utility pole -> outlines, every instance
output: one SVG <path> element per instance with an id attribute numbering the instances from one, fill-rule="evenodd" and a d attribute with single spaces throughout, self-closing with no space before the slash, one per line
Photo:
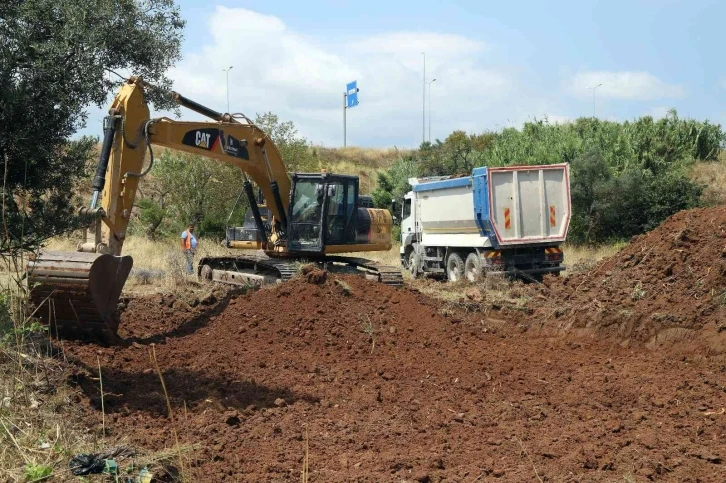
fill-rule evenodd
<path id="1" fill-rule="evenodd" d="M 425 52 L 422 52 L 423 58 L 423 83 L 422 81 L 423 89 L 422 114 L 422 143 L 425 143 L 426 139 L 425 138 L 425 112 L 426 90 L 426 61 Z"/>
<path id="2" fill-rule="evenodd" d="M 596 86 L 592 87 L 593 97 L 593 120 L 595 117 L 595 91 L 598 87 L 602 86 L 602 83 L 601 83 Z"/>
<path id="3" fill-rule="evenodd" d="M 431 84 L 436 81 L 436 78 L 435 78 L 429 82 L 428 83 L 428 89 L 429 97 L 428 101 L 429 108 L 428 106 L 429 114 L 428 112 L 429 124 L 429 133 L 428 138 L 429 144 L 431 141 Z"/>
<path id="4" fill-rule="evenodd" d="M 222 70 L 226 72 L 226 88 L 227 108 L 227 113 L 229 114 L 230 109 L 229 104 L 229 72 L 233 67 L 234 66 L 229 66 L 229 68 L 225 69 Z"/>
<path id="5" fill-rule="evenodd" d="M 347 92 L 344 92 L 343 97 L 343 116 L 344 144 L 344 148 L 346 147 L 347 127 L 346 128 L 347 116 L 346 114 L 347 110 Z"/>

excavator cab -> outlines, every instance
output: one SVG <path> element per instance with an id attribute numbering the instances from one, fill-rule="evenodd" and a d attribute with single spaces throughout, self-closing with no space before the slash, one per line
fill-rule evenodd
<path id="1" fill-rule="evenodd" d="M 358 203 L 358 178 L 353 176 L 322 174 L 301 174 L 297 173 L 292 175 L 293 181 L 290 214 L 288 221 L 288 249 L 293 252 L 322 253 L 327 245 L 342 245 L 355 243 L 357 234 L 356 226 Z"/>

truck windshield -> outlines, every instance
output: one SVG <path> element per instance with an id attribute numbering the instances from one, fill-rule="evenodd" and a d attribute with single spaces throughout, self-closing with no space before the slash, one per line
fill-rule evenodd
<path id="1" fill-rule="evenodd" d="M 412 200 L 410 198 L 408 199 L 404 199 L 403 206 L 402 219 L 404 219 L 408 218 L 411 214 L 411 204 Z"/>

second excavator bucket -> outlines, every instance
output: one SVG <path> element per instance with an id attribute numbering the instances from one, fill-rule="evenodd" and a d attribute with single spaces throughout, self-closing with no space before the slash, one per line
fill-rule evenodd
<path id="1" fill-rule="evenodd" d="M 35 316 L 49 327 L 51 336 L 69 338 L 91 338 L 112 342 L 116 340 L 119 321 L 117 311 L 118 301 L 133 264 L 132 257 L 93 253 L 75 252 L 43 251 L 29 261 L 27 273 L 31 300 L 36 307 Z"/>

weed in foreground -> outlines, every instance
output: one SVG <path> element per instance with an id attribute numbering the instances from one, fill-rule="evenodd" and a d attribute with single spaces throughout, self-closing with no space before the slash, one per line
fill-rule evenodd
<path id="1" fill-rule="evenodd" d="M 362 331 L 368 335 L 371 342 L 371 354 L 373 353 L 375 346 L 375 335 L 376 331 L 372 322 L 369 317 L 366 317 L 366 321 L 362 323 Z"/>

